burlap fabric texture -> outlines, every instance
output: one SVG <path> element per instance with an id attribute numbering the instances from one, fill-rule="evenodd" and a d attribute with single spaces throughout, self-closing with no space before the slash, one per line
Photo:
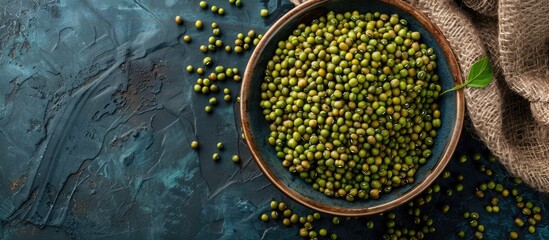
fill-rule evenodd
<path id="1" fill-rule="evenodd" d="M 404 0 L 421 11 L 439 27 L 450 44 L 457 58 L 465 80 L 472 64 L 485 55 L 489 56 L 494 69 L 495 79 L 488 87 L 482 89 L 468 88 L 464 89 L 468 115 L 477 134 L 510 172 L 522 178 L 533 187 L 541 191 L 549 192 L 549 0 Z M 297 4 L 306 0 L 291 0 Z"/>

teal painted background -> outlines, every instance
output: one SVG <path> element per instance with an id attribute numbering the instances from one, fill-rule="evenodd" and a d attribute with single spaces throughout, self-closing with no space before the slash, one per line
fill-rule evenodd
<path id="1" fill-rule="evenodd" d="M 294 5 L 285 0 L 245 1 L 243 9 L 230 6 L 228 1 L 210 0 L 210 4 L 225 8 L 226 14 L 222 17 L 200 9 L 197 1 L 108 1 L 2 0 L 0 8 L 0 239 L 297 239 L 297 227 L 287 228 L 276 222 L 263 223 L 257 220 L 271 199 L 284 200 L 298 212 L 304 214 L 311 212 L 288 199 L 266 180 L 250 157 L 240 135 L 237 103 L 220 102 L 209 116 L 203 110 L 210 96 L 197 95 L 191 90 L 197 76 L 186 72 L 185 67 L 190 64 L 198 66 L 204 55 L 197 50 L 211 34 L 209 26 L 200 32 L 191 25 L 195 19 L 202 19 L 207 27 L 213 21 L 219 22 L 224 42 L 232 43 L 237 33 L 254 29 L 261 34 Z M 466 208 L 481 212 L 490 198 L 479 199 L 472 196 L 476 185 L 490 179 L 476 170 L 477 166 L 470 161 L 465 166 L 454 162 L 448 167 L 451 171 L 465 175 L 465 191 L 450 198 L 440 195 L 425 209 L 435 221 L 437 232 L 428 239 L 452 238 L 459 229 L 469 230 L 467 221 L 461 218 Z M 512 199 L 500 199 L 501 214 L 482 213 L 483 224 L 487 226 L 486 239 L 504 239 L 509 230 L 517 230 L 512 219 L 520 214 Z M 331 226 L 326 216 L 319 224 L 330 228 L 345 239 L 381 238 L 384 230 L 382 217 L 374 217 L 378 227 L 373 231 L 365 231 L 364 224 L 368 219 L 350 219 L 337 226 Z M 515 186 L 509 181 L 509 174 L 499 165 L 484 163 L 497 173 L 495 179 L 520 190 L 526 199 L 540 205 L 545 212 L 549 205 L 549 196 L 535 191 L 523 185 Z M 217 64 L 244 69 L 251 50 L 241 55 L 218 51 L 211 55 Z M 472 135 L 471 130 L 465 130 L 456 154 L 488 151 Z M 546 215 L 534 235 L 520 234 L 526 239 L 549 239 L 549 227 Z M 211 156 L 218 141 L 226 143 L 220 162 L 212 162 Z M 228 81 L 220 85 L 231 89 L 234 100 L 240 83 Z M 188 144 L 197 138 L 202 144 L 200 151 L 192 151 Z M 272 15 L 265 20 L 258 15 L 261 8 L 268 8 Z M 244 161 L 239 165 L 233 164 L 229 158 L 238 153 Z M 447 201 L 452 207 L 449 213 L 443 215 L 439 209 Z M 173 20 L 176 15 L 182 15 L 186 22 L 179 27 Z M 181 36 L 188 34 L 194 38 L 191 44 L 182 43 Z M 450 180 L 439 180 L 443 186 L 451 186 Z"/>

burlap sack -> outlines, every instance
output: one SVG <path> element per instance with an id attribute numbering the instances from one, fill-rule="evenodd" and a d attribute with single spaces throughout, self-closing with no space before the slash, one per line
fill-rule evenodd
<path id="1" fill-rule="evenodd" d="M 489 56 L 493 67 L 496 79 L 485 89 L 465 88 L 467 112 L 478 135 L 511 173 L 521 177 L 532 186 L 540 191 L 549 192 L 549 0 L 464 0 L 460 1 L 446 0 L 404 0 L 420 10 L 440 28 L 452 47 L 460 65 L 464 79 L 473 63 L 485 55 Z M 305 0 L 291 0 L 297 4 Z"/>

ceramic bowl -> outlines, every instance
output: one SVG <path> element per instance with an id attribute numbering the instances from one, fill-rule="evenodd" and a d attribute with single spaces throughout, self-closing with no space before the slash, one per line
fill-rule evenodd
<path id="1" fill-rule="evenodd" d="M 321 212 L 343 216 L 360 216 L 376 214 L 396 207 L 410 200 L 429 186 L 443 170 L 449 161 L 456 146 L 461 132 L 464 115 L 464 99 L 462 90 L 445 94 L 438 99 L 441 112 L 442 125 L 439 129 L 432 151 L 432 155 L 424 165 L 420 166 L 416 174 L 414 183 L 394 189 L 389 194 L 382 194 L 379 199 L 359 200 L 352 202 L 337 198 L 327 196 L 311 187 L 313 186 L 300 179 L 298 175 L 290 173 L 276 156 L 274 147 L 265 142 L 269 135 L 268 123 L 264 118 L 260 104 L 260 88 L 267 63 L 273 56 L 278 42 L 286 39 L 300 23 L 310 24 L 311 20 L 325 15 L 330 11 L 341 13 L 357 10 L 362 13 L 377 12 L 391 14 L 395 13 L 408 21 L 411 30 L 420 32 L 424 43 L 433 48 L 437 56 L 437 72 L 440 77 L 443 90 L 448 89 L 462 82 L 460 71 L 455 57 L 448 43 L 438 28 L 424 15 L 414 8 L 399 0 L 311 0 L 296 7 L 279 19 L 268 31 L 255 49 L 248 63 L 244 74 L 241 92 L 241 120 L 243 129 L 248 147 L 257 164 L 267 178 L 279 189 L 294 200 L 308 207 Z"/>

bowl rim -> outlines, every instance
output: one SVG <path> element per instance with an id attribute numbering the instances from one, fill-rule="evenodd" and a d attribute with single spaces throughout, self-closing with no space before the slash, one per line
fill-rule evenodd
<path id="1" fill-rule="evenodd" d="M 450 140 L 446 146 L 439 160 L 423 180 L 401 195 L 385 203 L 365 208 L 350 208 L 338 207 L 327 205 L 304 196 L 299 193 L 282 182 L 269 168 L 265 161 L 261 158 L 260 151 L 256 143 L 252 137 L 250 125 L 247 116 L 248 110 L 247 101 L 249 97 L 247 89 L 249 89 L 252 81 L 253 71 L 257 65 L 257 61 L 267 42 L 271 37 L 278 33 L 280 29 L 297 15 L 313 7 L 337 0 L 310 0 L 295 7 L 280 18 L 270 27 L 254 50 L 248 62 L 243 78 L 240 94 L 240 116 L 241 124 L 247 146 L 254 160 L 264 174 L 274 186 L 295 201 L 317 211 L 334 215 L 345 216 L 362 216 L 371 215 L 387 211 L 409 201 L 425 190 L 440 174 L 448 164 L 458 143 L 463 125 L 465 110 L 465 103 L 464 94 L 462 89 L 455 91 L 456 107 L 456 121 L 450 136 Z M 383 3 L 407 13 L 414 18 L 428 31 L 432 34 L 444 55 L 448 64 L 451 74 L 454 78 L 454 85 L 461 84 L 463 81 L 459 65 L 450 45 L 438 27 L 426 16 L 417 9 L 402 1 L 398 0 L 373 0 Z"/>

